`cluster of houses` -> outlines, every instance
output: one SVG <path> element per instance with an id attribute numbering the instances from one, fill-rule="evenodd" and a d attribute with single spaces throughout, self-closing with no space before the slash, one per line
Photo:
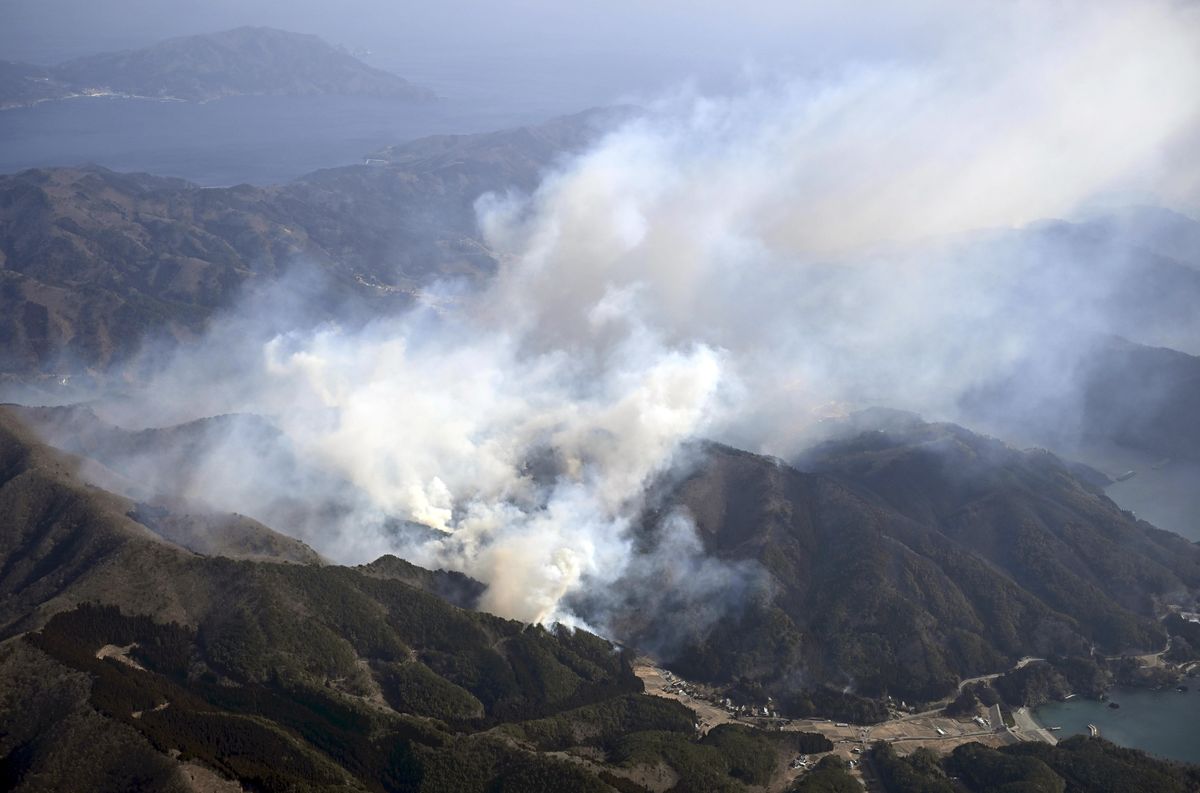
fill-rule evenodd
<path id="1" fill-rule="evenodd" d="M 695 697 L 698 692 L 695 686 L 682 678 L 677 678 L 670 672 L 662 669 L 661 673 L 663 677 L 668 683 L 664 688 L 665 692 L 685 695 L 691 697 Z"/>
<path id="2" fill-rule="evenodd" d="M 790 767 L 794 770 L 808 770 L 812 762 L 807 755 L 800 755 L 791 762 Z M 860 761 L 855 759 L 849 759 L 846 764 L 848 768 L 852 769 L 858 767 Z"/>
<path id="3" fill-rule="evenodd" d="M 807 755 L 800 755 L 791 762 L 790 767 L 794 770 L 808 770 L 812 762 Z M 846 764 L 849 769 L 857 768 L 861 761 L 854 759 L 849 759 Z"/>
<path id="4" fill-rule="evenodd" d="M 1200 623 L 1200 612 L 1196 611 L 1191 611 L 1179 605 L 1168 605 L 1167 608 L 1168 612 L 1175 613 L 1183 619 L 1187 621 Z"/>
<path id="5" fill-rule="evenodd" d="M 717 701 L 709 700 L 709 694 L 698 687 L 666 670 L 660 670 L 663 677 L 667 684 L 664 688 L 664 692 L 687 696 L 696 699 L 705 699 L 722 708 L 732 716 L 737 717 L 758 717 L 780 719 L 780 715 L 774 708 L 772 699 L 768 698 L 766 705 L 735 705 L 730 698 L 724 698 Z"/>
<path id="6" fill-rule="evenodd" d="M 768 704 L 763 706 L 743 705 L 735 705 L 730 698 L 724 698 L 719 703 L 729 714 L 736 716 L 761 717 L 768 718 L 780 718 L 778 712 L 770 708 L 772 702 L 768 698 Z"/>

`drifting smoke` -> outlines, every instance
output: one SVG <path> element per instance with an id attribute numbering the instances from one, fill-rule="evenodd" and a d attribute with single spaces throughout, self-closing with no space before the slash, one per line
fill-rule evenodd
<path id="1" fill-rule="evenodd" d="M 1148 194 L 1186 208 L 1196 207 L 1196 157 L 1176 158 L 1196 142 L 1200 55 L 1197 8 L 1160 3 L 990 7 L 990 33 L 955 42 L 917 62 L 851 65 L 820 77 L 780 81 L 729 99 L 680 95 L 654 105 L 551 173 L 532 195 L 491 193 L 478 201 L 480 232 L 502 263 L 495 279 L 476 293 L 432 284 L 418 309 L 352 330 L 332 324 L 313 328 L 259 300 L 165 370 L 148 389 L 149 403 L 173 406 L 173 419 L 232 412 L 270 416 L 289 454 L 346 489 L 340 494 L 262 463 L 264 451 L 223 436 L 189 482 L 188 495 L 254 515 L 309 541 L 337 561 L 362 561 L 392 551 L 423 565 L 457 568 L 489 584 L 483 608 L 527 621 L 572 620 L 567 597 L 620 580 L 663 581 L 676 562 L 699 574 L 685 579 L 719 595 L 752 589 L 753 570 L 697 561 L 700 549 L 684 518 L 668 522 L 672 535 L 649 556 L 635 554 L 629 531 L 644 511 L 648 484 L 671 469 L 684 442 L 704 435 L 773 454 L 790 455 L 805 426 L 831 402 L 905 407 L 952 416 L 961 397 L 1042 347 L 1069 363 L 1095 333 L 1113 330 L 1105 305 L 1128 264 L 1123 257 L 1085 279 L 1057 268 L 1053 245 L 1013 229 L 1043 218 L 1072 215 L 1103 194 Z M 304 497 L 342 504 L 306 523 L 294 507 Z M 404 519 L 427 525 L 433 533 L 396 532 Z"/>
<path id="2" fill-rule="evenodd" d="M 720 620 L 739 617 L 750 605 L 764 603 L 776 590 L 768 573 L 755 561 L 717 559 L 706 552 L 691 516 L 681 509 L 672 510 L 649 531 L 642 531 L 631 555 L 625 563 L 616 586 L 585 586 L 583 591 L 567 598 L 566 603 L 571 613 L 583 614 L 598 620 L 593 626 L 604 635 L 616 637 L 660 658 L 676 658 L 689 647 L 700 645 Z"/>

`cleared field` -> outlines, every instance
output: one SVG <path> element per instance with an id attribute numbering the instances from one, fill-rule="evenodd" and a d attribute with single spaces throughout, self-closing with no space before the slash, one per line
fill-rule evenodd
<path id="1" fill-rule="evenodd" d="M 735 723 L 766 729 L 813 732 L 825 735 L 835 744 L 834 752 L 845 761 L 856 760 L 875 740 L 892 743 L 898 753 L 906 755 L 921 747 L 928 747 L 940 753 L 946 753 L 963 744 L 974 741 L 994 748 L 1032 739 L 1055 743 L 1053 735 L 1037 726 L 1027 714 L 1016 714 L 1017 726 L 1013 729 L 985 727 L 973 720 L 944 717 L 935 711 L 906 716 L 874 725 L 857 725 L 821 719 L 787 719 L 748 715 L 735 712 L 723 704 L 715 690 L 685 680 L 644 660 L 634 666 L 635 673 L 643 680 L 648 694 L 677 700 L 697 713 L 700 734 L 722 723 Z M 804 769 L 783 768 L 783 780 L 787 783 L 804 773 Z M 861 777 L 860 768 L 855 768 L 852 773 Z"/>

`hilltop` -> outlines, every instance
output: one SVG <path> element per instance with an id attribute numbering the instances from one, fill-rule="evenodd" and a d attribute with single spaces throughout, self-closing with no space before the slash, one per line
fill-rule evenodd
<path id="1" fill-rule="evenodd" d="M 244 27 L 221 32 L 170 39 L 142 49 L 88 56 L 47 68 L 12 62 L 0 62 L 0 108 L 24 106 L 38 102 L 86 96 L 107 95 L 202 102 L 234 96 L 257 95 L 311 95 L 326 94 L 359 95 L 425 102 L 435 98 L 433 93 L 402 78 L 370 66 L 315 36 L 262 27 Z"/>
<path id="2" fill-rule="evenodd" d="M 1022 451 L 954 425 L 928 424 L 912 417 L 877 429 L 863 429 L 818 446 L 793 464 L 714 444 L 698 447 L 693 469 L 685 478 L 663 482 L 657 509 L 647 516 L 640 538 L 641 547 L 653 550 L 675 514 L 688 515 L 708 556 L 759 574 L 748 588 L 742 580 L 707 593 L 707 599 L 732 603 L 718 622 L 661 650 L 684 676 L 757 695 L 773 694 L 794 715 L 845 707 L 843 718 L 867 718 L 874 711 L 863 703 L 831 704 L 827 692 L 847 690 L 863 697 L 932 701 L 951 693 L 960 679 L 1010 668 L 1021 656 L 1085 656 L 1162 650 L 1168 636 L 1157 620 L 1169 603 L 1191 602 L 1200 591 L 1200 547 L 1136 519 L 1102 494 L 1103 475 L 1040 450 Z M 641 594 L 663 585 L 631 578 L 613 588 L 630 594 L 618 603 L 614 634 L 632 644 L 650 643 L 688 623 L 690 605 L 658 596 L 659 609 L 645 609 Z"/>

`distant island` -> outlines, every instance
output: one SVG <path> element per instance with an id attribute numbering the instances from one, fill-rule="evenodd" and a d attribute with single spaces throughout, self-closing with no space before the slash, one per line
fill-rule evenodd
<path id="1" fill-rule="evenodd" d="M 234 96 L 257 95 L 356 95 L 416 101 L 435 100 L 435 93 L 393 74 L 372 67 L 318 37 L 263 27 L 243 27 L 223 32 L 170 39 L 142 49 L 92 55 L 49 67 L 0 60 L 0 109 L 28 106 L 42 102 L 89 96 L 110 96 L 203 102 Z"/>

